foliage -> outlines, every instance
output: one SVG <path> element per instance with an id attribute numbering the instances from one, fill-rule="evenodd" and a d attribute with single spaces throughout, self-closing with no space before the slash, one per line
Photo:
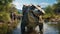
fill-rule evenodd
<path id="1" fill-rule="evenodd" d="M 9 14 L 4 12 L 0 12 L 0 20 L 3 20 L 4 22 L 7 21 L 5 22 L 10 21 L 10 19 Z"/>
<path id="2" fill-rule="evenodd" d="M 49 6 L 45 7 L 45 12 L 47 13 L 43 16 L 44 18 L 55 17 L 57 13 L 58 14 L 60 15 L 60 0 L 55 0 L 58 2 L 52 5 L 53 6 L 47 5 Z"/>
<path id="3" fill-rule="evenodd" d="M 0 21 L 4 21 L 1 23 L 0 24 L 0 34 L 6 34 L 8 31 L 9 26 L 8 28 L 8 22 L 10 22 L 11 21 L 10 16 L 11 11 L 12 12 L 16 12 L 16 14 L 18 14 L 17 9 L 16 10 L 15 5 L 12 4 L 12 1 L 14 0 L 0 0 Z M 17 23 L 13 22 L 15 23 L 13 24 L 11 25 L 17 26 L 15 25 L 13 25 L 18 23 L 16 22 Z M 4 23 L 3 24 L 3 22 L 4 22 Z"/>
<path id="4" fill-rule="evenodd" d="M 44 18 L 46 18 L 50 17 L 54 15 L 54 12 L 52 6 L 48 5 L 45 9 L 46 15 L 45 13 Z"/>
<path id="5" fill-rule="evenodd" d="M 9 5 L 13 0 L 0 0 L 0 11 L 7 10 L 7 9 Z"/>
<path id="6" fill-rule="evenodd" d="M 7 23 L 2 23 L 4 24 L 0 24 L 0 34 L 6 34 L 8 28 Z"/>
<path id="7" fill-rule="evenodd" d="M 50 14 L 54 11 L 52 11 L 52 7 L 50 5 L 46 7 L 45 10 L 46 13 Z"/>
<path id="8" fill-rule="evenodd" d="M 59 3 L 60 3 L 60 0 L 55 0 Z"/>
<path id="9" fill-rule="evenodd" d="M 6 5 L 12 2 L 14 0 L 0 0 L 0 5 Z"/>
<path id="10" fill-rule="evenodd" d="M 53 9 L 56 14 L 60 14 L 60 0 L 57 0 L 57 3 L 53 5 Z"/>

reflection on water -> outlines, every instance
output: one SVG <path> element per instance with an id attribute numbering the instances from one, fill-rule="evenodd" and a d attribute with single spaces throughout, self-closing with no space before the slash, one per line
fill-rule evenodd
<path id="1" fill-rule="evenodd" d="M 51 24 L 47 23 L 49 24 L 45 23 L 44 26 L 44 34 L 60 34 L 60 24 L 56 23 L 58 24 Z"/>
<path id="2" fill-rule="evenodd" d="M 58 24 L 50 24 L 44 23 L 44 32 L 43 30 L 44 33 L 42 34 L 60 34 L 60 24 L 56 23 Z M 12 34 L 21 34 L 20 24 L 20 22 L 15 30 L 14 29 Z M 38 29 L 38 28 L 37 27 L 37 29 Z"/>
<path id="3" fill-rule="evenodd" d="M 11 34 L 21 34 L 20 25 L 19 23 L 17 27 L 17 28 L 13 30 L 13 33 Z"/>

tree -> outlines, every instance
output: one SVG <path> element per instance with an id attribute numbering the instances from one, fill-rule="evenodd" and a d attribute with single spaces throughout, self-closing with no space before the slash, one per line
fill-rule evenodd
<path id="1" fill-rule="evenodd" d="M 6 11 L 4 10 L 8 9 L 9 5 L 13 0 L 0 0 L 0 12 L 2 11 Z"/>
<path id="2" fill-rule="evenodd" d="M 60 14 L 60 0 L 57 0 L 57 3 L 53 5 L 53 9 L 56 14 Z"/>
<path id="3" fill-rule="evenodd" d="M 16 7 L 11 4 L 13 0 L 0 0 L 0 22 L 3 21 L 2 23 L 2 27 L 0 23 L 0 29 L 1 27 L 0 32 L 0 34 L 6 34 L 7 33 L 9 29 L 8 28 L 8 21 L 9 23 L 11 19 L 10 18 L 10 12 L 9 11 L 17 12 L 17 9 L 15 8 Z M 13 24 L 14 25 L 17 23 Z"/>
<path id="4" fill-rule="evenodd" d="M 60 0 L 55 0 L 59 3 L 60 3 Z"/>
<path id="5" fill-rule="evenodd" d="M 50 6 L 48 6 L 45 8 L 45 12 L 48 14 L 52 14 L 53 12 L 52 6 L 48 5 Z"/>

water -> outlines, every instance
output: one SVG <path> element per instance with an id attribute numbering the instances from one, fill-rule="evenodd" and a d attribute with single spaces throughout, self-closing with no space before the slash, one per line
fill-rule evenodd
<path id="1" fill-rule="evenodd" d="M 17 28 L 13 30 L 12 34 L 21 34 L 21 30 L 20 26 L 21 24 L 21 20 L 19 24 L 18 22 Z"/>
<path id="2" fill-rule="evenodd" d="M 60 24 L 56 23 L 58 24 L 54 24 L 44 23 L 44 29 L 43 34 L 60 34 Z M 16 29 L 12 31 L 14 32 L 11 34 L 21 34 L 21 28 L 20 27 L 21 23 L 19 23 Z M 37 28 L 38 30 L 38 27 Z"/>
<path id="3" fill-rule="evenodd" d="M 44 26 L 44 34 L 60 34 L 60 24 L 56 23 L 55 25 L 55 23 L 51 24 L 53 23 L 49 24 L 51 23 L 45 23 Z"/>

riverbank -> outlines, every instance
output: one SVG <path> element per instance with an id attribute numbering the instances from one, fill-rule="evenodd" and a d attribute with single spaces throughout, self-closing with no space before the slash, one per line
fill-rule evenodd
<path id="1" fill-rule="evenodd" d="M 2 12 L 4 11 L 0 12 L 0 34 L 6 34 L 8 32 L 13 31 L 11 30 L 15 29 L 18 24 L 20 20 L 16 18 L 17 19 L 13 20 L 10 18 L 10 12 Z M 16 12 L 16 14 L 17 14 L 17 13 Z"/>
<path id="2" fill-rule="evenodd" d="M 60 20 L 60 15 L 57 15 L 53 16 L 47 16 L 49 17 L 45 16 L 43 17 L 45 22 L 58 22 L 59 24 Z"/>

